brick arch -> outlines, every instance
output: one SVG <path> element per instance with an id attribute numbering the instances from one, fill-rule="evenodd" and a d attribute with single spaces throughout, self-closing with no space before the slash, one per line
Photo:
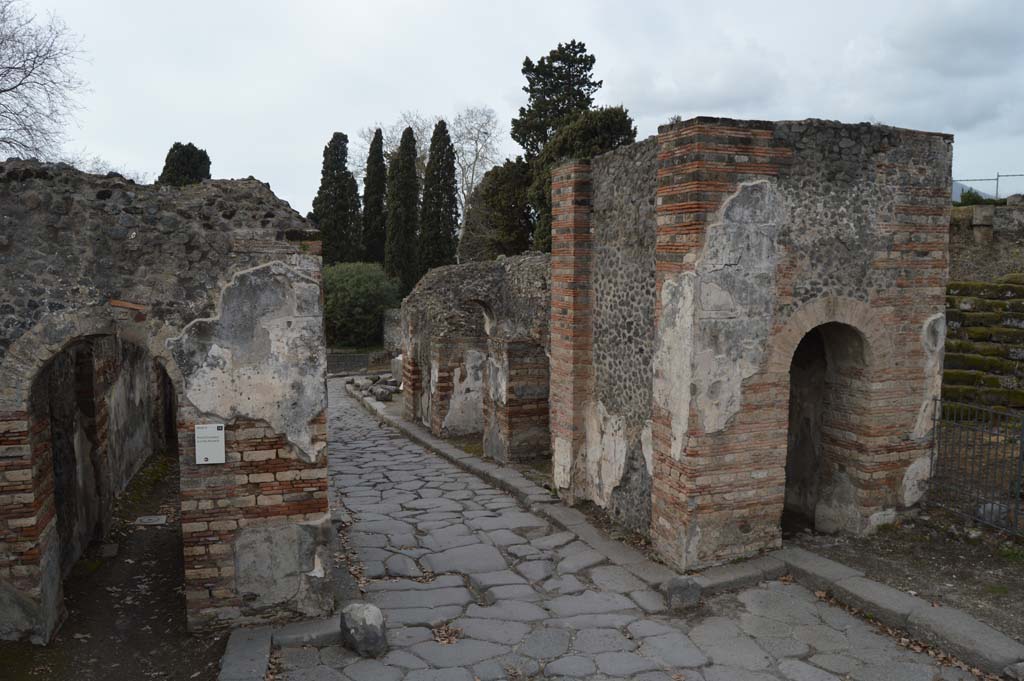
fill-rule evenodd
<path id="1" fill-rule="evenodd" d="M 47 317 L 33 326 L 10 347 L 3 364 L 4 375 L 14 378 L 4 402 L 13 408 L 0 410 L 0 484 L 12 500 L 0 508 L 0 512 L 8 521 L 8 530 L 0 539 L 0 571 L 8 570 L 10 585 L 22 592 L 13 599 L 21 613 L 22 629 L 35 642 L 46 643 L 63 618 L 63 580 L 69 560 L 75 561 L 84 545 L 70 552 L 60 537 L 54 453 L 56 433 L 52 430 L 49 386 L 41 382 L 50 380 L 59 358 L 69 384 L 64 383 L 77 409 L 88 403 L 92 417 L 90 426 L 91 454 L 109 465 L 107 405 L 105 398 L 97 400 L 94 390 L 101 381 L 99 367 L 112 358 L 95 358 L 92 351 L 99 345 L 127 353 L 137 363 L 132 369 L 152 371 L 156 366 L 169 380 L 174 397 L 167 407 L 174 409 L 174 429 L 160 434 L 176 445 L 183 401 L 182 382 L 175 361 L 165 352 L 157 358 L 156 353 L 164 350 L 137 322 L 117 321 L 116 307 L 94 306 Z M 103 474 L 88 482 L 97 503 L 90 527 L 104 528 L 118 490 L 110 487 L 111 469 L 101 469 Z M 122 357 L 114 359 L 118 369 L 111 379 L 120 374 Z M 143 459 L 135 458 L 128 467 L 136 469 Z M 69 463 L 77 463 L 79 454 L 73 450 Z M 126 343 L 106 344 L 103 339 L 117 339 Z M 160 392 L 162 384 L 158 383 L 152 397 Z M 94 470 L 95 460 L 89 462 L 89 469 Z M 122 483 L 133 477 L 133 470 Z"/>
<path id="2" fill-rule="evenodd" d="M 885 311 L 858 300 L 835 296 L 826 296 L 804 304 L 779 326 L 769 341 L 768 356 L 764 378 L 772 384 L 774 396 L 773 421 L 785 426 L 771 450 L 778 470 L 785 469 L 789 456 L 791 376 L 790 371 L 797 349 L 803 339 L 816 330 L 823 330 L 825 359 L 831 365 L 838 340 L 837 333 L 825 334 L 824 330 L 840 324 L 839 333 L 855 334 L 860 340 L 862 359 L 852 378 L 846 380 L 854 384 L 825 395 L 830 408 L 838 407 L 843 413 L 831 423 L 823 423 L 822 428 L 834 434 L 826 436 L 822 451 L 827 461 L 822 473 L 823 489 L 814 519 L 817 529 L 861 534 L 885 519 L 895 503 L 888 487 L 878 474 L 886 467 L 891 439 L 903 437 L 901 432 L 887 432 L 882 424 L 891 408 L 887 371 L 902 362 L 884 318 Z M 781 515 L 783 501 L 780 497 L 777 509 Z"/>
<path id="3" fill-rule="evenodd" d="M 869 367 L 884 366 L 893 360 L 894 350 L 891 334 L 887 333 L 878 311 L 863 301 L 837 296 L 825 296 L 802 305 L 787 318 L 772 336 L 766 369 L 770 373 L 788 373 L 793 354 L 803 337 L 813 329 L 828 323 L 841 323 L 853 328 L 863 337 L 867 354 L 866 361 Z"/>

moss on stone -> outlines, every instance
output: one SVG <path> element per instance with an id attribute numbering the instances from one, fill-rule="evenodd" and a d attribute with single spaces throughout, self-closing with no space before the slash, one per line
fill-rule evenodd
<path id="1" fill-rule="evenodd" d="M 1024 298 L 1024 285 L 1004 283 L 966 282 L 950 282 L 947 287 L 947 295 L 966 296 L 989 299 L 1005 300 L 1017 298 Z"/>
<path id="2" fill-rule="evenodd" d="M 1024 345 L 1024 329 L 1016 329 L 999 326 L 991 326 L 987 327 L 966 327 L 962 329 L 962 336 L 970 340 L 979 341 L 989 341 L 997 343 L 1004 343 L 1016 345 Z"/>
<path id="3" fill-rule="evenodd" d="M 993 356 L 955 352 L 946 352 L 944 365 L 945 371 L 958 370 L 979 371 L 998 374 L 1013 375 L 1024 375 L 1024 363 Z"/>
<path id="4" fill-rule="evenodd" d="M 981 386 L 999 388 L 1001 384 L 998 376 L 992 375 L 982 371 L 951 369 L 946 369 L 943 374 L 943 382 L 947 385 L 958 385 Z"/>
<path id="5" fill-rule="evenodd" d="M 1013 273 L 1002 276 L 997 280 L 1001 283 L 1006 283 L 1020 285 L 1024 285 L 1024 273 Z"/>
<path id="6" fill-rule="evenodd" d="M 1024 408 L 1024 390 L 1018 390 L 1002 388 L 978 387 L 958 385 L 943 385 L 943 398 L 947 400 L 976 404 L 1017 408 Z"/>

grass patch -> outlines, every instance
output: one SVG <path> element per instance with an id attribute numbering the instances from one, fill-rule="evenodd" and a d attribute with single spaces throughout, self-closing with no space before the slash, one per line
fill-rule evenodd
<path id="1" fill-rule="evenodd" d="M 1024 562 L 1024 547 L 1016 545 L 1004 545 L 999 547 L 997 552 L 1000 557 L 1008 561 L 1018 563 Z"/>
<path id="2" fill-rule="evenodd" d="M 991 584 L 985 586 L 985 591 L 993 595 L 1001 596 L 1009 594 L 1009 589 L 1007 586 L 999 584 Z"/>

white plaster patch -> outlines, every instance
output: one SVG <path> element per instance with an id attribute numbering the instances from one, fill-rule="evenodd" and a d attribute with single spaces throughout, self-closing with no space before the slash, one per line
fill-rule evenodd
<path id="1" fill-rule="evenodd" d="M 571 441 L 566 439 L 555 436 L 553 442 L 552 462 L 553 466 L 553 479 L 556 487 L 563 489 L 569 488 L 571 483 L 572 446 Z"/>
<path id="2" fill-rule="evenodd" d="M 941 395 L 942 379 L 942 371 L 946 330 L 944 313 L 939 313 L 929 318 L 922 327 L 921 341 L 925 351 L 924 384 L 924 393 L 914 428 L 911 435 L 915 439 L 927 438 L 932 434 L 937 400 Z"/>
<path id="3" fill-rule="evenodd" d="M 222 291 L 218 317 L 194 320 L 185 327 L 180 336 L 167 341 L 185 377 L 185 396 L 203 415 L 230 421 L 240 417 L 265 421 L 276 431 L 284 434 L 305 460 L 314 461 L 325 446 L 324 442 L 313 443 L 310 421 L 321 413 L 327 404 L 324 383 L 326 364 L 319 284 L 278 262 L 237 272 Z"/>
<path id="4" fill-rule="evenodd" d="M 927 482 L 931 475 L 931 456 L 926 454 L 915 460 L 906 470 L 902 482 L 902 504 L 907 507 L 912 506 L 918 502 L 924 494 Z"/>
<path id="5" fill-rule="evenodd" d="M 671 415 L 672 428 L 671 455 L 675 460 L 681 459 L 688 430 L 692 368 L 694 295 L 695 277 L 694 273 L 683 273 L 664 281 L 661 293 L 662 310 L 655 341 L 653 391 L 653 402 Z"/>
<path id="6" fill-rule="evenodd" d="M 641 433 L 641 444 L 642 452 L 645 463 L 646 469 L 649 475 L 653 475 L 653 445 L 652 424 L 652 420 L 647 420 Z"/>
<path id="7" fill-rule="evenodd" d="M 619 415 L 609 414 L 604 406 L 600 401 L 588 403 L 585 411 L 586 453 L 585 457 L 587 478 L 591 499 L 599 506 L 606 507 L 610 500 L 612 492 L 619 484 L 625 469 L 627 446 L 624 418 Z"/>
<path id="8" fill-rule="evenodd" d="M 463 358 L 463 366 L 456 367 L 453 373 L 453 390 L 449 403 L 449 407 L 442 426 L 449 435 L 462 435 L 482 432 L 483 426 L 483 392 L 484 386 L 483 373 L 487 368 L 487 354 L 476 350 L 467 350 Z M 491 376 L 498 372 L 492 371 Z"/>

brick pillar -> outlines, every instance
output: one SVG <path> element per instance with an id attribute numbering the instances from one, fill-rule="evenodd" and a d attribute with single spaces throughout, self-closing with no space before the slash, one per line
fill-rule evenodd
<path id="1" fill-rule="evenodd" d="M 658 138 L 658 174 L 656 208 L 656 328 L 660 328 L 662 317 L 662 290 L 667 280 L 692 273 L 705 241 L 705 233 L 725 199 L 744 182 L 777 176 L 792 154 L 773 138 L 773 123 L 698 118 L 660 127 Z M 653 466 L 651 539 L 656 550 L 673 567 L 686 570 L 724 557 L 699 555 L 697 547 L 710 544 L 702 535 L 716 535 L 723 526 L 748 526 L 748 516 L 763 515 L 763 504 L 743 501 L 750 489 L 773 489 L 764 479 L 752 477 L 763 472 L 749 460 L 759 455 L 754 451 L 733 451 L 737 445 L 722 433 L 710 439 L 701 429 L 691 404 L 689 415 L 678 414 L 655 398 L 652 405 Z M 655 384 L 666 378 L 667 367 L 654 364 Z M 686 443 L 682 452 L 673 452 L 673 437 L 683 437 Z M 749 553 L 753 544 L 736 545 L 737 556 Z M 688 425 L 685 433 L 674 433 L 683 419 Z M 778 425 L 785 440 L 785 410 Z M 781 474 L 785 451 L 775 470 Z M 777 533 L 777 518 L 770 520 Z M 680 354 L 692 348 L 675 348 Z M 766 431 L 761 424 L 752 429 Z"/>
<path id="2" fill-rule="evenodd" d="M 520 461 L 548 456 L 551 437 L 548 424 L 549 412 L 549 379 L 548 362 L 542 347 L 532 340 L 513 340 L 490 338 L 488 342 L 489 363 L 485 376 L 484 403 L 484 454 L 501 461 Z"/>
<path id="3" fill-rule="evenodd" d="M 412 349 L 409 348 L 403 351 L 402 363 L 403 401 L 403 417 L 407 420 L 414 422 L 418 420 L 418 401 L 423 388 L 422 371 L 414 356 Z"/>
<path id="4" fill-rule="evenodd" d="M 552 171 L 552 277 L 550 332 L 550 418 L 554 481 L 563 497 L 572 504 L 579 491 L 576 471 L 584 442 L 583 410 L 593 391 L 592 344 L 592 313 L 593 295 L 591 286 L 592 240 L 591 216 L 592 208 L 592 180 L 589 160 L 564 164 Z"/>

